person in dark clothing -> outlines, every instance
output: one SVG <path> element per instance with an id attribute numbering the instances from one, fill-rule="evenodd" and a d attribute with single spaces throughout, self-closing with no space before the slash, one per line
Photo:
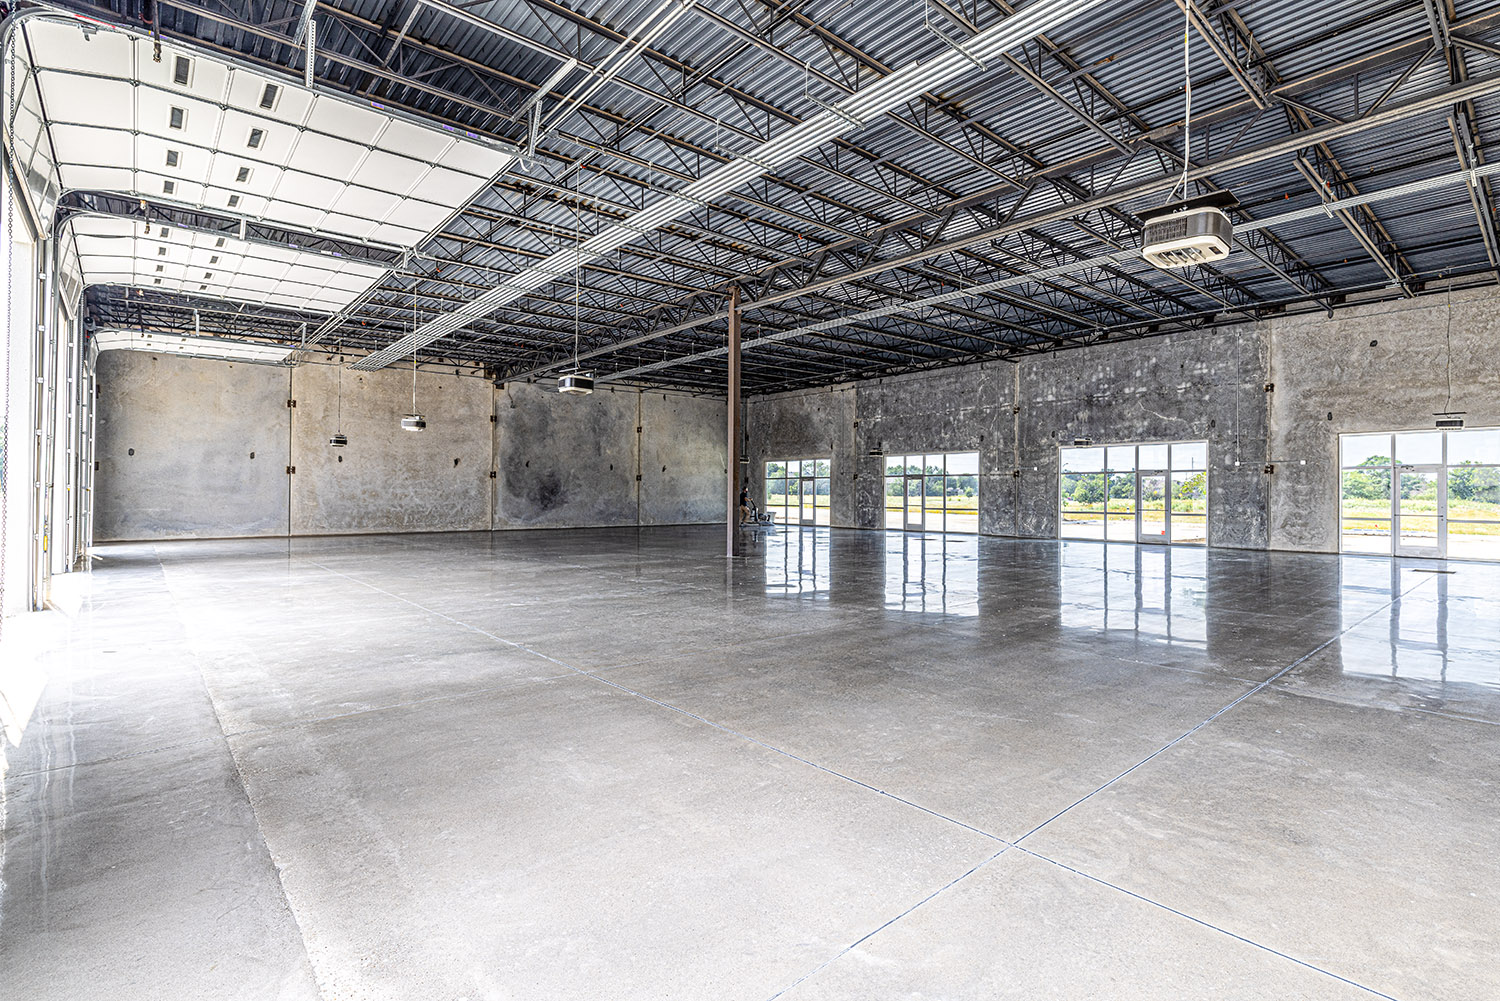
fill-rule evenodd
<path id="1" fill-rule="evenodd" d="M 739 509 L 740 523 L 745 524 L 751 520 L 750 501 L 750 497 L 748 485 L 742 487 L 739 497 Z"/>

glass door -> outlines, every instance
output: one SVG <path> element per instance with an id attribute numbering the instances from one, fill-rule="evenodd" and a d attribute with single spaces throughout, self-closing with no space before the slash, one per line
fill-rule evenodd
<path id="1" fill-rule="evenodd" d="M 783 509 L 781 521 L 789 525 L 800 524 L 800 477 L 789 477 L 785 482 L 785 505 Z M 795 462 L 791 464 L 795 466 Z"/>
<path id="2" fill-rule="evenodd" d="M 925 527 L 924 510 L 925 512 L 924 493 L 925 476 L 917 475 L 908 475 L 905 480 L 905 489 L 906 502 L 904 528 L 909 531 L 923 531 Z"/>
<path id="3" fill-rule="evenodd" d="M 816 521 L 816 503 L 817 497 L 815 481 L 811 475 L 801 477 L 800 483 L 800 524 L 806 526 L 814 525 Z M 811 466 L 810 462 L 804 463 L 804 467 Z"/>
<path id="4" fill-rule="evenodd" d="M 1445 516 L 1446 488 L 1444 431 L 1399 432 L 1394 436 L 1393 529 L 1395 555 L 1400 556 L 1441 557 L 1445 555 Z"/>
<path id="5" fill-rule="evenodd" d="M 1396 467 L 1400 486 L 1395 503 L 1395 552 L 1397 556 L 1442 557 L 1445 552 L 1446 520 L 1443 514 L 1446 504 L 1446 480 L 1444 466 L 1401 465 Z"/>
<path id="6" fill-rule="evenodd" d="M 1138 540 L 1143 543 L 1164 543 L 1168 542 L 1169 511 L 1167 502 L 1169 481 L 1167 472 L 1142 470 L 1138 476 L 1137 522 L 1138 528 Z"/>

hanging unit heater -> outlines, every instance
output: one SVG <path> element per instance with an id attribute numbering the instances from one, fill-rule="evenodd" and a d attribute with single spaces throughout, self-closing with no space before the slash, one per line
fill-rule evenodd
<path id="1" fill-rule="evenodd" d="M 1232 224 L 1226 210 L 1238 204 L 1234 198 L 1226 193 L 1218 193 L 1176 203 L 1142 214 L 1143 222 L 1142 256 L 1149 263 L 1162 269 L 1175 269 L 1216 262 L 1227 257 L 1232 249 Z"/>
<path id="2" fill-rule="evenodd" d="M 567 394 L 584 395 L 592 393 L 594 388 L 594 377 L 590 374 L 572 372 L 560 376 L 558 382 L 559 392 Z"/>

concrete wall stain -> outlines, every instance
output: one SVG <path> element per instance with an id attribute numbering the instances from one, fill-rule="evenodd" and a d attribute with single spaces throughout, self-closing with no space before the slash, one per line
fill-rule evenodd
<path id="1" fill-rule="evenodd" d="M 749 399 L 744 408 L 749 483 L 760 494 L 766 459 L 828 456 L 833 464 L 832 524 L 842 527 L 882 527 L 884 455 L 920 451 L 978 450 L 981 458 L 981 531 L 1038 539 L 1057 536 L 1057 446 L 1083 435 L 1099 443 L 1191 439 L 1209 441 L 1210 541 L 1215 546 L 1337 551 L 1337 442 L 1339 433 L 1430 427 L 1437 411 L 1464 410 L 1470 426 L 1500 426 L 1500 293 L 1483 290 L 1301 316 L 793 393 Z M 325 364 L 286 370 L 113 351 L 101 357 L 96 534 L 101 539 L 714 522 L 725 517 L 723 402 L 624 390 L 564 399 L 549 385 L 512 385 L 497 391 L 481 380 L 419 373 L 418 396 L 431 428 L 421 436 L 398 431 L 394 422 L 409 406 L 410 372 L 344 373 L 344 428 L 351 442 L 340 457 L 325 445 L 334 421 L 335 369 Z M 290 487 L 283 466 L 297 464 Z"/>
<path id="2" fill-rule="evenodd" d="M 515 385 L 499 391 L 484 379 L 418 371 L 417 404 L 430 426 L 421 434 L 399 430 L 399 417 L 411 408 L 411 371 L 343 372 L 342 420 L 338 413 L 338 368 L 322 359 L 292 369 L 110 351 L 100 358 L 99 470 L 95 537 L 103 540 L 501 529 L 707 522 L 724 518 L 724 404 L 710 400 L 652 400 L 644 405 L 651 431 L 638 436 L 638 392 L 601 392 L 584 399 L 562 397 L 549 385 Z M 350 438 L 346 449 L 331 449 L 326 439 L 339 428 Z M 652 458 L 636 481 L 640 447 Z"/>

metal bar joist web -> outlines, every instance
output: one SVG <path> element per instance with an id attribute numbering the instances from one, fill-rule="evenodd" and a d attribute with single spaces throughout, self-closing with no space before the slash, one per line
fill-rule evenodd
<path id="1" fill-rule="evenodd" d="M 794 338 L 818 337 L 830 330 L 880 318 L 910 312 L 942 303 L 966 299 L 1033 280 L 1125 263 L 1139 257 L 1139 251 L 1125 248 L 1110 254 L 918 299 L 885 304 L 864 311 L 784 330 L 742 342 L 741 349 L 747 351 Z M 1481 167 L 1414 182 L 1375 192 L 1365 192 L 1320 205 L 1291 211 L 1247 223 L 1241 228 L 1249 232 L 1264 231 L 1276 226 L 1300 222 L 1331 212 L 1348 211 L 1380 202 L 1416 196 L 1438 189 L 1474 183 L 1500 174 L 1500 162 Z M 723 355 L 726 348 L 718 347 L 693 354 L 668 358 L 600 376 L 598 382 L 629 381 L 676 366 L 698 364 Z"/>
<path id="2" fill-rule="evenodd" d="M 977 69 L 978 65 L 1039 34 L 1102 4 L 1105 0 L 1040 0 L 965 42 L 962 51 L 952 49 L 906 67 L 841 100 L 783 133 L 737 156 L 674 193 L 665 196 L 574 247 L 558 251 L 459 308 L 431 319 L 411 334 L 353 364 L 355 369 L 380 369 L 517 300 L 536 289 L 668 223 L 834 139 L 860 127 L 888 110 Z"/>

